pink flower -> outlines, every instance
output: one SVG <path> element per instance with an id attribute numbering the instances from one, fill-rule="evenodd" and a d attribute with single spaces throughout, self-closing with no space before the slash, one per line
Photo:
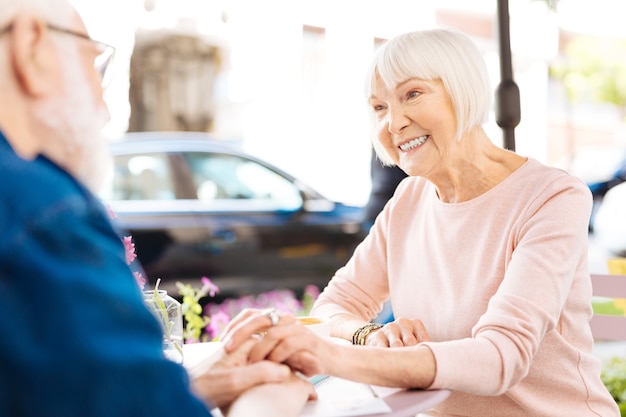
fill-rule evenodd
<path id="1" fill-rule="evenodd" d="M 132 237 L 130 236 L 127 236 L 123 237 L 123 242 L 125 250 L 126 258 L 126 263 L 129 265 L 134 261 L 137 256 L 135 252 L 135 245 L 132 241 Z"/>
<path id="2" fill-rule="evenodd" d="M 133 272 L 135 279 L 141 290 L 143 290 L 145 286 L 146 282 L 146 280 L 142 275 L 141 273 L 137 272 Z"/>
<path id="3" fill-rule="evenodd" d="M 202 277 L 201 280 L 203 286 L 201 290 L 201 293 L 205 294 L 208 290 L 208 293 L 210 297 L 214 297 L 218 292 L 219 294 L 219 289 L 210 279 L 206 277 Z"/>
<path id="4" fill-rule="evenodd" d="M 206 328 L 207 333 L 209 334 L 212 339 L 218 336 L 230 321 L 230 317 L 225 311 L 221 310 L 211 316 L 209 324 Z"/>
<path id="5" fill-rule="evenodd" d="M 108 204 L 105 206 L 108 214 L 110 218 L 110 219 L 114 219 L 118 216 L 116 214 L 111 207 Z"/>
<path id="6" fill-rule="evenodd" d="M 318 287 L 314 285 L 307 285 L 304 290 L 304 294 L 308 295 L 309 296 L 314 300 L 315 300 L 319 297 L 320 293 L 320 291 Z"/>

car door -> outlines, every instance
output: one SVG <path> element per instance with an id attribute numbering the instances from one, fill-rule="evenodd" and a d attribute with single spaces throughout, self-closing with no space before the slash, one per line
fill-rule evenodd
<path id="1" fill-rule="evenodd" d="M 343 217 L 344 213 L 334 211 L 335 204 L 328 201 L 317 205 L 318 210 L 309 210 L 305 194 L 291 179 L 257 160 L 234 154 L 203 152 L 188 152 L 180 154 L 187 162 L 196 193 L 195 208 L 198 230 L 203 236 L 197 241 L 195 266 L 214 279 L 224 291 L 238 293 L 257 292 L 277 288 L 303 289 L 307 284 L 324 286 L 338 267 L 344 264 L 358 240 L 357 226 L 349 233 L 345 223 L 358 223 L 358 218 Z"/>
<path id="2" fill-rule="evenodd" d="M 132 266 L 142 270 L 150 285 L 154 285 L 159 277 L 162 281 L 162 287 L 176 295 L 177 290 L 174 284 L 177 279 L 198 281 L 200 270 L 195 267 L 193 257 L 195 248 L 202 235 L 198 230 L 195 218 L 196 214 L 189 198 L 195 190 L 191 191 L 185 163 L 181 156 L 170 152 L 154 150 L 147 151 L 142 147 L 130 150 L 121 147 L 113 152 L 114 172 L 110 182 L 101 191 L 100 196 L 114 213 L 116 223 L 124 235 L 131 235 L 134 242 L 139 265 Z M 159 149 L 155 146 L 149 149 Z"/>

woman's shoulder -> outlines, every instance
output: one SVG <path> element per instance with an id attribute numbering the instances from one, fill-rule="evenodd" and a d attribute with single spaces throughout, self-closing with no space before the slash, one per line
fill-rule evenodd
<path id="1" fill-rule="evenodd" d="M 399 191 L 404 192 L 409 189 L 413 192 L 428 189 L 432 187 L 432 183 L 425 179 L 421 177 L 417 176 L 408 176 L 401 180 L 396 189 L 396 194 Z"/>
<path id="2" fill-rule="evenodd" d="M 588 186 L 578 177 L 560 168 L 547 165 L 533 158 L 528 158 L 528 160 L 520 169 L 521 171 L 518 179 L 528 183 L 537 182 L 544 184 L 544 187 L 549 188 L 555 187 L 560 188 L 571 188 L 576 189 L 584 193 L 590 193 Z"/>
<path id="3" fill-rule="evenodd" d="M 587 212 L 591 211 L 592 197 L 590 189 L 582 180 L 562 169 L 547 165 L 535 159 L 529 158 L 527 162 L 516 172 L 504 193 L 509 197 L 509 201 L 530 212 L 534 212 L 550 202 L 551 207 L 559 207 L 559 210 L 578 211 L 584 216 L 588 216 Z"/>

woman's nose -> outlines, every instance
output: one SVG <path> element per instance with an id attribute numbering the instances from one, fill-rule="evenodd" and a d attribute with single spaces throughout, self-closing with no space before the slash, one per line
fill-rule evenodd
<path id="1" fill-rule="evenodd" d="M 404 114 L 400 108 L 390 108 L 388 114 L 388 129 L 390 133 L 394 134 L 398 134 L 409 124 L 409 120 Z"/>

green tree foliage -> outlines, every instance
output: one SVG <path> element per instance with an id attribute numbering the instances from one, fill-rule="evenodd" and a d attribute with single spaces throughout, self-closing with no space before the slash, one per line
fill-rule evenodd
<path id="1" fill-rule="evenodd" d="M 620 409 L 621 416 L 626 417 L 626 358 L 620 357 L 613 357 L 603 367 L 601 377 L 603 382 L 617 403 Z"/>
<path id="2" fill-rule="evenodd" d="M 603 103 L 609 103 L 619 107 L 623 118 L 626 114 L 626 39 L 585 36 L 581 35 L 573 39 L 566 47 L 563 58 L 558 62 L 551 66 L 550 70 L 551 76 L 562 81 L 566 90 L 569 100 L 573 102 L 585 99 Z"/>

